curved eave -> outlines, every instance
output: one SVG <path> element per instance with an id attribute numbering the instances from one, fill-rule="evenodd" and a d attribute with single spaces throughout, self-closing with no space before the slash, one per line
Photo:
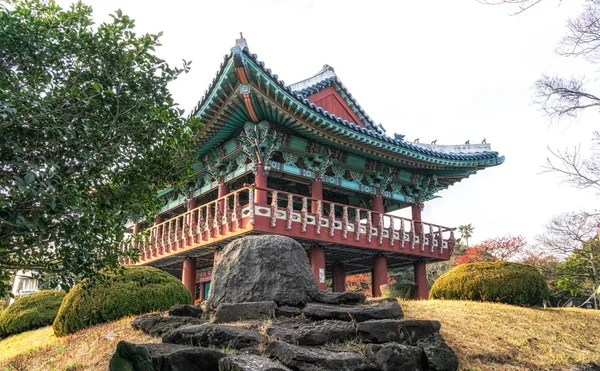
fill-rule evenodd
<path id="1" fill-rule="evenodd" d="M 501 165 L 505 158 L 494 151 L 474 153 L 448 153 L 436 151 L 414 145 L 362 127 L 342 119 L 324 110 L 308 100 L 288 86 L 267 68 L 263 62 L 258 60 L 256 55 L 249 52 L 247 48 L 241 49 L 235 46 L 230 54 L 225 57 L 220 69 L 205 95 L 194 111 L 194 115 L 205 123 L 206 140 L 201 141 L 210 147 L 220 140 L 224 140 L 225 133 L 220 131 L 230 122 L 230 126 L 226 132 L 231 133 L 249 119 L 246 110 L 232 108 L 233 97 L 237 94 L 239 83 L 235 74 L 235 68 L 243 68 L 249 77 L 255 97 L 268 99 L 282 111 L 292 114 L 302 111 L 301 117 L 296 117 L 299 131 L 312 129 L 335 140 L 343 147 L 345 141 L 372 155 L 384 153 L 402 163 L 408 161 L 418 168 L 439 167 L 475 168 L 480 169 L 487 167 Z M 236 114 L 232 122 L 226 115 Z"/>

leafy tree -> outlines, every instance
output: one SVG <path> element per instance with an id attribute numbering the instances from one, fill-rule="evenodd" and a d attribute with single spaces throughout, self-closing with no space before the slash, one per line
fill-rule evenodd
<path id="1" fill-rule="evenodd" d="M 547 251 L 565 259 L 560 273 L 562 278 L 558 284 L 572 292 L 581 292 L 582 284 L 586 281 L 592 285 L 588 290 L 590 294 L 599 288 L 600 276 L 600 245 L 597 234 L 596 214 L 591 214 L 584 212 L 572 212 L 558 215 L 552 218 L 546 226 L 546 233 L 536 237 L 539 244 Z M 596 296 L 595 301 L 596 308 L 600 304 Z"/>
<path id="2" fill-rule="evenodd" d="M 0 5 L 0 151 L 0 270 L 5 278 L 14 269 L 32 270 L 56 275 L 63 286 L 72 285 L 76 279 L 93 276 L 104 267 L 116 267 L 121 253 L 118 248 L 127 221 L 133 214 L 142 220 L 156 211 L 158 205 L 154 195 L 168 185 L 177 185 L 188 175 L 190 151 L 194 148 L 197 121 L 184 119 L 166 86 L 190 68 L 186 61 L 181 68 L 172 67 L 154 54 L 161 34 L 135 35 L 133 20 L 118 10 L 111 21 L 93 27 L 92 9 L 80 2 L 63 11 L 53 0 L 11 0 Z M 0 295 L 7 287 L 1 284 Z"/>
<path id="3" fill-rule="evenodd" d="M 458 257 L 455 262 L 456 265 L 468 263 L 481 262 L 506 261 L 513 259 L 525 252 L 525 250 L 527 243 L 523 236 L 514 236 L 508 235 L 506 236 L 490 239 L 483 241 L 472 248 L 466 250 L 464 254 Z"/>
<path id="4" fill-rule="evenodd" d="M 461 235 L 461 238 L 464 238 L 465 242 L 467 248 L 469 248 L 469 238 L 471 238 L 474 230 L 474 228 L 471 223 L 468 224 L 459 226 L 458 229 Z"/>

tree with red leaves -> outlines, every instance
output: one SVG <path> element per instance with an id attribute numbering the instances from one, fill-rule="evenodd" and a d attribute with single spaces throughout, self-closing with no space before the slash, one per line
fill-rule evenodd
<path id="1" fill-rule="evenodd" d="M 514 236 L 509 235 L 486 240 L 465 251 L 466 252 L 455 260 L 455 265 L 477 262 L 503 261 L 507 261 L 520 255 L 524 252 L 527 245 L 526 239 L 522 236 Z"/>

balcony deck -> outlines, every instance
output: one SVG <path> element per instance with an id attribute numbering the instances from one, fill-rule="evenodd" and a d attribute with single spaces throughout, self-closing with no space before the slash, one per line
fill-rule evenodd
<path id="1" fill-rule="evenodd" d="M 307 249 L 314 245 L 324 246 L 328 263 L 336 261 L 347 265 L 349 274 L 368 270 L 374 255 L 385 254 L 388 258 L 388 267 L 407 265 L 417 260 L 434 261 L 448 260 L 454 247 L 454 229 L 425 222 L 420 222 L 390 214 L 384 214 L 365 209 L 312 198 L 271 189 L 261 189 L 249 186 L 229 193 L 225 196 L 151 227 L 145 233 L 148 238 L 142 238 L 136 246 L 141 251 L 137 261 L 123 261 L 130 264 L 151 265 L 165 269 L 180 270 L 180 265 L 174 266 L 187 257 L 197 257 L 199 268 L 212 266 L 214 251 L 241 235 L 270 233 L 288 236 L 297 240 Z M 265 204 L 256 203 L 256 199 L 267 199 Z M 312 213 L 311 202 L 316 209 Z M 262 192 L 261 198 L 256 196 Z"/>

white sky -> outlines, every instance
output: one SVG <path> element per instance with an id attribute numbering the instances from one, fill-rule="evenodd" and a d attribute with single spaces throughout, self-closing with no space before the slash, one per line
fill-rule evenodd
<path id="1" fill-rule="evenodd" d="M 472 223 L 476 229 L 472 242 L 507 234 L 523 234 L 531 243 L 551 216 L 560 212 L 598 208 L 597 194 L 569 188 L 555 174 L 541 174 L 549 147 L 562 149 L 580 144 L 585 148 L 590 147 L 596 113 L 590 111 L 577 121 L 552 124 L 531 103 L 531 85 L 542 73 L 573 74 L 595 77 L 593 68 L 585 62 L 556 56 L 554 50 L 565 31 L 565 20 L 581 11 L 582 0 L 563 2 L 548 0 L 519 16 L 508 16 L 513 8 L 502 6 L 485 6 L 474 0 L 446 1 L 283 1 L 181 1 L 87 0 L 93 7 L 98 21 L 108 20 L 108 14 L 119 8 L 136 20 L 138 33 L 164 31 L 157 54 L 173 64 L 184 59 L 193 61 L 192 71 L 172 85 L 172 92 L 182 108 L 189 110 L 196 104 L 214 77 L 223 58 L 242 30 L 252 52 L 289 85 L 319 72 L 325 62 L 334 67 L 337 74 L 374 121 L 382 123 L 390 136 L 395 132 L 405 134 L 408 141 L 419 137 L 424 144 L 438 138 L 438 144 L 480 143 L 483 138 L 507 159 L 503 165 L 485 170 L 440 193 L 442 198 L 426 203 L 423 220 L 448 226 Z M 59 4 L 66 5 L 71 1 L 59 0 Z"/>

